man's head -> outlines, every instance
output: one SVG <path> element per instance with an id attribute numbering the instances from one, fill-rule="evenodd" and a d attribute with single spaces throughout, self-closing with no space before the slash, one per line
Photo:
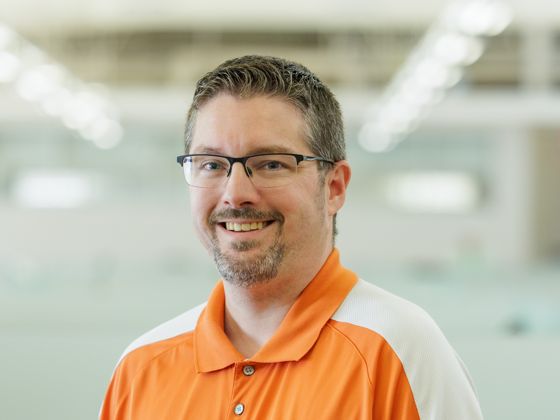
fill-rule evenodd
<path id="1" fill-rule="evenodd" d="M 350 177 L 349 165 L 343 160 L 345 155 L 341 117 L 338 104 L 332 94 L 315 76 L 302 66 L 275 58 L 250 56 L 228 61 L 199 80 L 188 118 L 186 130 L 186 152 L 192 154 L 212 154 L 226 157 L 193 157 L 186 166 L 190 175 L 201 172 L 203 176 L 216 178 L 221 172 L 220 183 L 209 185 L 206 177 L 202 185 L 196 185 L 200 179 L 191 179 L 191 203 L 196 226 L 201 240 L 213 255 L 220 271 L 226 280 L 245 286 L 254 285 L 281 275 L 294 275 L 311 261 L 324 260 L 332 248 L 335 215 L 344 202 L 345 189 Z M 258 177 L 259 171 L 277 177 L 277 170 L 285 164 L 276 159 L 264 162 L 263 166 L 248 167 L 240 160 L 226 160 L 257 154 L 279 152 L 322 159 L 299 161 L 289 183 L 270 185 Z"/>
<path id="2" fill-rule="evenodd" d="M 346 158 L 343 123 L 340 107 L 332 92 L 310 71 L 300 64 L 279 58 L 258 56 L 246 56 L 226 61 L 200 79 L 196 86 L 192 104 L 188 112 L 185 130 L 185 153 L 189 153 L 198 111 L 209 100 L 222 93 L 226 93 L 239 98 L 248 98 L 258 96 L 272 96 L 284 99 L 295 106 L 301 113 L 306 124 L 306 135 L 311 151 L 316 155 L 336 162 Z"/>

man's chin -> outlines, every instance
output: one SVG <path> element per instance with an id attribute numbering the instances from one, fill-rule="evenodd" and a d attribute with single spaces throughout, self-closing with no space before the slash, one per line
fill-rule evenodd
<path id="1" fill-rule="evenodd" d="M 252 265 L 263 259 L 270 250 L 271 249 L 263 249 L 259 244 L 254 241 L 237 241 L 228 244 L 225 246 L 214 247 L 214 255 L 215 257 L 219 256 L 223 261 L 228 261 L 232 264 L 247 264 Z"/>
<path id="2" fill-rule="evenodd" d="M 276 276 L 284 254 L 284 248 L 277 244 L 274 246 L 264 249 L 253 241 L 245 241 L 241 242 L 237 242 L 235 248 L 224 250 L 218 247 L 214 247 L 214 257 L 218 270 L 226 281 L 240 286 L 247 287 L 268 281 Z"/>

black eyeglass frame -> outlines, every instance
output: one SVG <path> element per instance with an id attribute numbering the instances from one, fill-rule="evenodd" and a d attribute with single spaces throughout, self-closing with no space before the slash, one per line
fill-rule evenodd
<path id="1" fill-rule="evenodd" d="M 205 156 L 217 157 L 225 159 L 229 162 L 229 169 L 226 178 L 229 178 L 234 164 L 237 162 L 241 163 L 248 177 L 251 178 L 252 176 L 246 165 L 247 160 L 253 157 L 264 156 L 273 156 L 277 155 L 286 156 L 293 156 L 296 160 L 296 167 L 303 161 L 315 161 L 326 162 L 335 166 L 336 162 L 320 157 L 314 156 L 309 156 L 291 153 L 281 153 L 262 153 L 244 156 L 242 157 L 233 157 L 216 154 L 209 154 L 205 153 L 199 154 L 193 154 L 179 155 L 176 159 L 179 164 L 182 166 L 186 157 Z"/>

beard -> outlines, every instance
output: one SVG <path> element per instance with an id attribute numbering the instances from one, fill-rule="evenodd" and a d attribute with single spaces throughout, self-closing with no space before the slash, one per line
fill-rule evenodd
<path id="1" fill-rule="evenodd" d="M 234 285 L 249 288 L 255 285 L 265 283 L 276 277 L 282 262 L 285 256 L 286 246 L 280 242 L 280 233 L 279 230 L 273 244 L 261 252 L 251 257 L 246 256 L 242 254 L 259 246 L 260 242 L 254 240 L 233 242 L 231 246 L 233 254 L 226 253 L 220 246 L 214 229 L 211 238 L 211 246 L 214 260 L 219 272 L 225 280 Z M 273 220 L 282 225 L 284 218 L 279 212 L 263 212 L 250 208 L 226 209 L 211 215 L 209 219 L 210 226 L 216 226 L 217 220 L 230 219 L 257 220 Z"/>

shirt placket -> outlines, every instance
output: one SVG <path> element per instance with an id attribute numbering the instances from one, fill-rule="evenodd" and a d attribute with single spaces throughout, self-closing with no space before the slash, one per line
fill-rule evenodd
<path id="1" fill-rule="evenodd" d="M 254 384 L 254 375 L 256 375 L 257 367 L 252 361 L 235 362 L 234 368 L 233 391 L 229 410 L 230 412 L 229 419 L 233 419 L 254 418 L 255 413 L 254 408 L 253 401 L 249 400 L 249 395 L 248 391 Z"/>

